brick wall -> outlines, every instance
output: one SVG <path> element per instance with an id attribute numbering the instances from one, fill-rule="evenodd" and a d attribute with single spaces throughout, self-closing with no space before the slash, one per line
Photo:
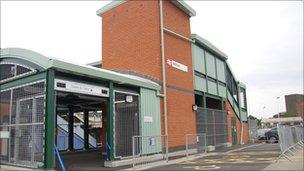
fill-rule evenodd
<path id="1" fill-rule="evenodd" d="M 302 117 L 303 120 L 304 118 L 304 102 L 303 101 L 301 102 L 296 103 L 296 106 L 297 116 Z"/>
<path id="2" fill-rule="evenodd" d="M 241 140 L 241 132 L 242 126 L 241 122 L 234 111 L 232 107 L 228 101 L 225 101 L 224 104 L 224 109 L 228 111 L 227 120 L 227 142 L 233 143 L 232 142 L 232 137 L 231 122 L 232 118 L 236 118 L 237 137 L 237 144 L 240 144 Z M 243 123 L 243 141 L 244 143 L 248 143 L 249 139 L 249 132 L 248 123 Z"/>
<path id="3" fill-rule="evenodd" d="M 106 69 L 115 70 L 127 70 L 135 71 L 139 73 L 143 73 L 159 80 L 161 79 L 161 62 L 159 18 L 159 9 L 157 1 L 128 1 L 102 15 L 102 67 Z"/>
<path id="4" fill-rule="evenodd" d="M 103 56 L 102 58 L 103 68 L 111 70 L 129 71 L 151 77 L 155 80 L 161 83 L 162 79 L 161 61 L 160 32 L 159 5 L 159 1 L 129 1 L 107 12 L 102 15 L 102 45 L 102 50 Z M 195 113 L 191 110 L 194 103 L 193 81 L 192 64 L 191 43 L 169 34 L 165 33 L 164 37 L 165 45 L 165 60 L 170 59 L 185 65 L 188 67 L 188 72 L 181 71 L 166 64 L 167 92 L 168 122 L 169 146 L 174 147 L 184 145 L 185 141 L 185 134 L 196 133 L 195 118 Z M 187 15 L 169 1 L 163 1 L 164 15 L 164 26 L 169 29 L 174 31 L 186 37 L 190 37 L 190 25 L 189 16 Z M 162 116 L 162 130 L 164 134 L 164 116 Z M 163 107 L 163 101 L 160 106 Z"/>

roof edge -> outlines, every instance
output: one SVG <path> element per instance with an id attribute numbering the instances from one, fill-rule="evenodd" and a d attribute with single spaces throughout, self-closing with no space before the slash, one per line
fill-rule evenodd
<path id="1" fill-rule="evenodd" d="M 39 53 L 28 49 L 18 48 L 3 48 L 1 49 L 0 50 L 0 58 L 14 57 L 29 61 L 30 61 L 39 66 L 45 69 L 48 69 L 50 66 L 53 60 Z M 42 59 L 44 60 L 41 60 Z"/>
<path id="2" fill-rule="evenodd" d="M 100 60 L 98 61 L 92 62 L 85 64 L 90 66 L 101 65 L 102 63 L 102 61 Z"/>
<path id="3" fill-rule="evenodd" d="M 96 11 L 96 13 L 99 17 L 100 16 L 106 12 L 128 1 L 126 0 L 116 0 L 114 1 L 113 1 L 102 7 Z"/>
<path id="4" fill-rule="evenodd" d="M 224 52 L 221 51 L 215 46 L 210 42 L 202 37 L 196 34 L 191 34 L 191 38 L 195 41 L 194 42 L 199 44 L 203 46 L 208 48 L 210 50 L 215 53 L 220 57 L 225 60 L 229 59 L 228 58 L 228 54 L 227 56 Z"/>
<path id="5" fill-rule="evenodd" d="M 182 0 L 172 0 L 170 1 L 183 11 L 191 17 L 196 16 L 196 11 L 190 6 L 185 2 Z"/>
<path id="6" fill-rule="evenodd" d="M 196 11 L 190 6 L 182 0 L 170 0 L 170 2 L 171 2 L 180 9 L 184 12 L 191 17 L 196 15 Z M 126 0 L 115 0 L 111 2 L 97 10 L 96 13 L 99 17 L 100 16 L 106 12 L 128 1 Z"/>

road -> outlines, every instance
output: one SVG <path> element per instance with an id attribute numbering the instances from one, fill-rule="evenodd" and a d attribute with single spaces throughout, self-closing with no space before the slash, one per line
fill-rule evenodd
<path id="1" fill-rule="evenodd" d="M 160 167 L 154 167 L 149 170 L 262 170 L 270 164 L 279 156 L 280 152 L 278 144 L 262 144 L 260 145 L 246 148 L 242 150 L 226 153 L 220 153 L 219 155 L 209 156 L 194 160 Z"/>

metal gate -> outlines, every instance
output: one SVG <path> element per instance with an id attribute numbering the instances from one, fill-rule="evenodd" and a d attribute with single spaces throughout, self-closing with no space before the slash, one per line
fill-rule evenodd
<path id="1" fill-rule="evenodd" d="M 207 140 L 206 145 L 212 145 L 217 147 L 219 146 L 223 146 L 227 141 L 227 116 L 226 118 L 227 113 L 226 111 L 213 109 L 203 108 L 198 108 L 196 112 L 196 119 L 197 133 L 206 133 L 206 138 Z"/>
<path id="2" fill-rule="evenodd" d="M 138 135 L 139 135 L 139 111 L 138 94 L 134 94 L 125 92 L 115 91 L 115 103 L 114 126 L 114 151 L 115 157 L 119 158 L 132 157 L 132 137 Z"/>
<path id="3" fill-rule="evenodd" d="M 232 144 L 235 145 L 237 144 L 237 131 L 236 118 L 234 117 L 232 118 L 231 119 L 231 125 L 232 139 Z"/>
<path id="4" fill-rule="evenodd" d="M 0 123 L 1 133 L 7 136 L 1 136 L 0 142 L 1 146 L 1 163 L 36 168 L 43 166 L 44 156 L 44 127 L 45 105 L 45 98 L 44 91 L 45 93 L 44 82 L 38 82 L 26 85 L 25 85 L 7 90 L 1 92 L 1 108 L 3 107 L 7 110 L 1 110 L 1 115 L 2 119 Z"/>

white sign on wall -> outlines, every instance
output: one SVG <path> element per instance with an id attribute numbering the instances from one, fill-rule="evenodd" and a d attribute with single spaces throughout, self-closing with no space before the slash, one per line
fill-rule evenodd
<path id="1" fill-rule="evenodd" d="M 105 87 L 97 86 L 89 84 L 82 83 L 71 81 L 63 80 L 59 79 L 55 79 L 55 90 L 63 91 L 67 92 L 71 92 L 83 94 L 99 96 L 105 97 L 109 97 L 109 89 Z"/>
<path id="2" fill-rule="evenodd" d="M 144 116 L 144 122 L 152 123 L 153 122 L 153 118 L 150 116 Z"/>
<path id="3" fill-rule="evenodd" d="M 9 132 L 7 131 L 0 131 L 0 139 L 8 139 L 9 137 Z"/>
<path id="4" fill-rule="evenodd" d="M 170 59 L 167 59 L 167 63 L 168 65 L 180 70 L 186 72 L 188 72 L 188 67 L 185 65 Z"/>

